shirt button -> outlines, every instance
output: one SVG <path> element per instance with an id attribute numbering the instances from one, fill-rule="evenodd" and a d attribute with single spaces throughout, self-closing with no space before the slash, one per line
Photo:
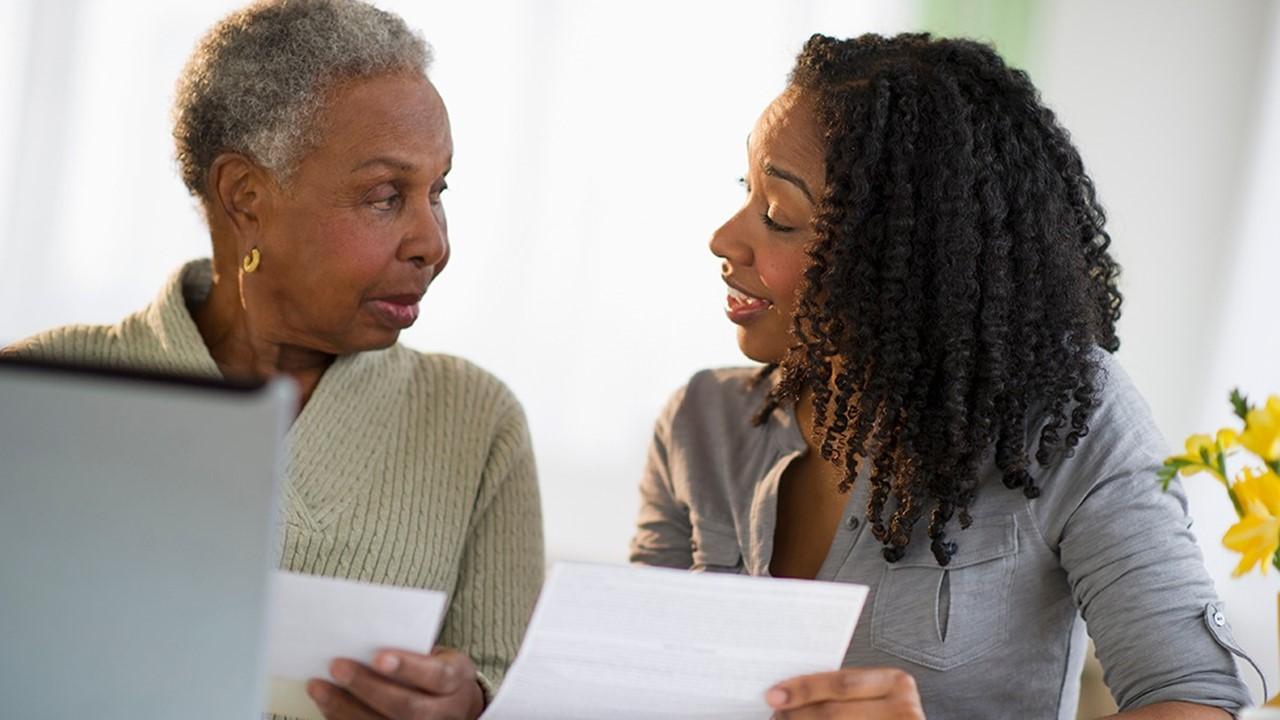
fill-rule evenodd
<path id="1" fill-rule="evenodd" d="M 852 530 L 857 528 L 859 524 L 859 519 L 855 516 L 850 516 L 846 522 L 848 529 Z"/>
<path id="2" fill-rule="evenodd" d="M 1213 619 L 1214 624 L 1220 627 L 1226 624 L 1226 620 L 1225 615 L 1219 611 L 1214 614 L 1212 619 Z"/>

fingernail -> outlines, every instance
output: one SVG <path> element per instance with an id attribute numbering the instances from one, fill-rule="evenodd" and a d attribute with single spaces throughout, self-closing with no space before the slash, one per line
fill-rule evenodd
<path id="1" fill-rule="evenodd" d="M 787 702 L 789 695 L 785 689 L 779 688 L 773 688 L 767 692 L 766 697 L 767 703 L 775 707 L 783 705 Z"/>
<path id="2" fill-rule="evenodd" d="M 388 673 L 396 671 L 400 665 L 400 659 L 395 655 L 387 653 L 377 657 L 376 666 L 380 671 Z"/>
<path id="3" fill-rule="evenodd" d="M 329 698 L 329 693 L 327 689 L 323 684 L 317 683 L 310 683 L 307 687 L 307 691 L 310 697 L 318 704 L 322 705 L 328 702 Z"/>
<path id="4" fill-rule="evenodd" d="M 353 669 L 349 663 L 343 662 L 335 662 L 331 668 L 331 676 L 341 685 L 346 685 L 353 679 Z"/>

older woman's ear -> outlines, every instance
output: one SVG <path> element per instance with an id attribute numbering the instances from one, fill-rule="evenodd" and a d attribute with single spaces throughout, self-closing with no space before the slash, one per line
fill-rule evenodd
<path id="1" fill-rule="evenodd" d="M 236 249 L 242 253 L 259 238 L 260 223 L 271 203 L 272 180 L 268 173 L 246 156 L 239 153 L 223 153 L 214 160 L 210 168 L 206 204 L 211 226 L 221 225 L 235 236 L 239 245 L 246 246 Z"/>

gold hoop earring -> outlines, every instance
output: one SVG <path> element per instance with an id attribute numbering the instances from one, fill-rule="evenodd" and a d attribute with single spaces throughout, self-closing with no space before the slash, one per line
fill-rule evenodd
<path id="1" fill-rule="evenodd" d="M 242 268 L 245 273 L 254 273 L 259 267 L 261 255 L 258 247 L 254 247 L 242 258 Z"/>

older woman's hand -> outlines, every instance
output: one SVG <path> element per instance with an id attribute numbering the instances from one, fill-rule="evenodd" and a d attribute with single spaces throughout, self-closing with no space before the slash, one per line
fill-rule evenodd
<path id="1" fill-rule="evenodd" d="M 779 720 L 856 719 L 890 718 L 912 720 L 925 718 L 914 677 L 896 668 L 846 668 L 839 671 L 796 677 L 775 685 L 766 695 L 766 700 L 775 711 L 774 718 Z"/>
<path id="2" fill-rule="evenodd" d="M 349 659 L 335 659 L 330 666 L 333 683 L 313 679 L 308 683 L 307 691 L 328 720 L 475 720 L 484 709 L 484 699 L 473 662 L 466 655 L 447 648 L 437 648 L 427 655 L 401 650 L 383 650 L 377 654 L 371 667 Z"/>

